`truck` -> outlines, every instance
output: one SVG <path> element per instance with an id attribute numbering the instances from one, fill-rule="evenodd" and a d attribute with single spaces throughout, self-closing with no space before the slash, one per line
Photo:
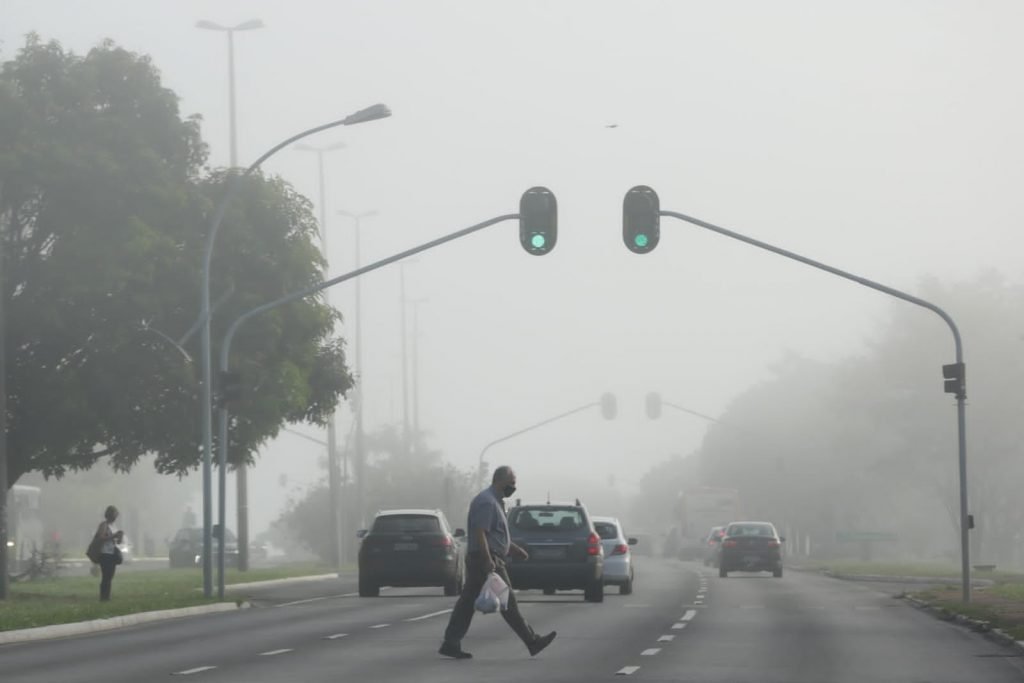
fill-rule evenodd
<path id="1" fill-rule="evenodd" d="M 727 525 L 740 518 L 740 495 L 737 489 L 703 486 L 687 489 L 680 494 L 676 506 L 676 528 L 678 536 L 678 558 L 686 560 L 695 560 L 704 558 L 706 540 L 712 527 Z"/>

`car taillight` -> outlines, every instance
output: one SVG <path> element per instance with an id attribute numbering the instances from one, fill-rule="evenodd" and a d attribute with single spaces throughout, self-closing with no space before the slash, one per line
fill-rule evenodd
<path id="1" fill-rule="evenodd" d="M 767 546 L 770 548 L 776 548 L 780 547 L 780 543 L 778 541 L 772 540 L 768 542 Z"/>
<path id="2" fill-rule="evenodd" d="M 736 547 L 737 545 L 737 541 L 731 539 L 727 539 L 722 542 L 723 547 Z"/>
<path id="3" fill-rule="evenodd" d="M 591 533 L 589 536 L 587 541 L 588 545 L 587 551 L 588 555 L 599 555 L 601 551 L 600 537 L 595 533 Z"/>
<path id="4" fill-rule="evenodd" d="M 447 536 L 444 536 L 436 540 L 437 545 L 445 548 L 449 548 L 453 546 L 453 542 L 451 537 Z"/>
<path id="5" fill-rule="evenodd" d="M 624 555 L 628 553 L 629 549 L 628 545 L 624 544 L 619 544 L 615 546 L 615 547 L 612 553 L 614 555 Z"/>

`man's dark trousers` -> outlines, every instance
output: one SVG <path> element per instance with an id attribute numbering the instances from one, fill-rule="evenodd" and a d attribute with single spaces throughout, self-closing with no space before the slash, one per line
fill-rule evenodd
<path id="1" fill-rule="evenodd" d="M 466 564 L 466 577 L 463 590 L 453 610 L 444 638 L 446 643 L 460 645 L 470 626 L 475 610 L 475 602 L 488 576 L 488 572 L 483 557 L 478 553 L 467 553 Z M 511 589 L 511 582 L 504 564 L 501 560 L 495 559 L 495 571 L 510 588 L 507 609 L 500 612 L 504 619 L 525 644 L 529 644 L 537 639 L 537 635 L 527 623 L 520 612 L 514 595 Z"/>

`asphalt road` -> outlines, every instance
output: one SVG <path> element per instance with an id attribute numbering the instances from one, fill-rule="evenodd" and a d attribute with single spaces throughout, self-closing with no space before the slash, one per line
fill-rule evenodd
<path id="1" fill-rule="evenodd" d="M 725 579 L 694 564 L 649 560 L 639 565 L 636 591 L 629 597 L 610 593 L 603 604 L 586 604 L 578 592 L 546 597 L 536 592 L 520 593 L 522 609 L 538 632 L 559 631 L 553 646 L 532 659 L 498 615 L 478 615 L 463 646 L 476 656 L 472 661 L 452 661 L 435 654 L 453 601 L 436 590 L 388 589 L 377 599 L 356 598 L 351 580 L 332 580 L 259 590 L 252 609 L 154 624 L 93 636 L 0 647 L 0 679 L 6 683 L 25 681 L 150 681 L 173 675 L 198 682 L 361 681 L 373 682 L 585 681 L 634 679 L 650 681 L 792 683 L 872 682 L 943 683 L 1024 681 L 1024 666 L 1019 655 L 958 627 L 938 621 L 873 587 L 791 572 L 781 579 L 736 573 Z"/>

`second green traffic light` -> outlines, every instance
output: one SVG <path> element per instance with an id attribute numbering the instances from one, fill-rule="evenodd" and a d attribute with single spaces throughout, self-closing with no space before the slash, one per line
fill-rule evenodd
<path id="1" fill-rule="evenodd" d="M 657 193 L 651 188 L 647 186 L 637 186 L 630 189 L 625 196 L 623 203 L 623 240 L 628 249 L 635 253 L 642 254 L 652 251 L 657 245 L 660 239 L 660 203 Z"/>

